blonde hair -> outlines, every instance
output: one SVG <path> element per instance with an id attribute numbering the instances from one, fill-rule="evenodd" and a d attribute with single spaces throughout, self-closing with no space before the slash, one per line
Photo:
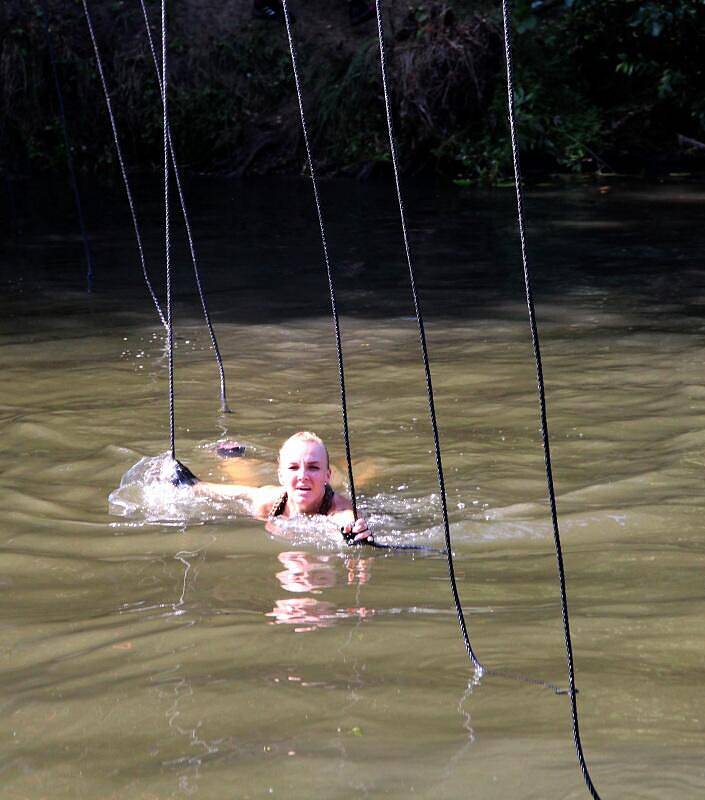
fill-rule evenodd
<path id="1" fill-rule="evenodd" d="M 281 466 L 281 462 L 282 452 L 290 443 L 300 441 L 305 442 L 307 441 L 314 442 L 322 446 L 325 452 L 326 458 L 326 468 L 329 468 L 330 464 L 330 460 L 328 450 L 322 439 L 315 433 L 308 431 L 299 431 L 288 438 L 280 447 L 278 461 Z"/>

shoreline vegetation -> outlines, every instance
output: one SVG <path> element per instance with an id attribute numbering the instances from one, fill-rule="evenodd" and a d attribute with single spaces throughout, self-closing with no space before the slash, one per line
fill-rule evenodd
<path id="1" fill-rule="evenodd" d="M 646 176 L 705 174 L 705 0 L 677 2 L 637 2 L 633 0 L 519 0 L 514 5 L 516 103 L 523 162 L 528 177 L 537 180 L 556 174 L 584 176 L 624 173 Z M 187 0 L 170 3 L 170 109 L 172 129 L 181 165 L 193 173 L 225 175 L 300 174 L 306 166 L 283 22 L 253 19 L 251 0 Z M 463 185 L 500 185 L 512 175 L 506 116 L 500 3 L 458 1 L 413 3 L 396 0 L 386 3 L 387 49 L 399 152 L 405 173 L 439 175 Z M 291 3 L 314 155 L 320 174 L 365 178 L 390 168 L 374 19 L 352 26 L 346 0 Z M 66 158 L 39 0 L 5 0 L 0 11 L 0 170 L 8 180 L 66 172 Z M 133 174 L 161 167 L 161 105 L 138 0 L 89 0 L 127 164 Z M 79 173 L 106 176 L 118 170 L 106 112 L 80 0 L 46 0 L 75 165 Z M 153 37 L 159 39 L 159 3 L 149 0 Z"/>

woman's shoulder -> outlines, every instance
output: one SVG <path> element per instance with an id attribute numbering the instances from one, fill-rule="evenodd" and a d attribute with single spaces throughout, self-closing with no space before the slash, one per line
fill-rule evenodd
<path id="1" fill-rule="evenodd" d="M 344 495 L 335 493 L 330 507 L 327 514 L 336 524 L 345 525 L 354 522 L 354 516 L 352 512 L 352 505 L 350 500 Z"/>
<path id="2" fill-rule="evenodd" d="M 352 510 L 352 505 L 350 500 L 345 495 L 334 492 L 329 512 L 329 516 L 344 511 Z"/>
<path id="3" fill-rule="evenodd" d="M 252 502 L 253 508 L 253 515 L 257 517 L 265 517 L 269 516 L 273 505 L 282 495 L 283 491 L 283 487 L 274 485 L 266 485 L 260 487 L 255 491 Z"/>

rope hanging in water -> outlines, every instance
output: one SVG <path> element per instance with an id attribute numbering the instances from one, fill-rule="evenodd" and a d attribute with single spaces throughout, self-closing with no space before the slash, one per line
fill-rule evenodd
<path id="1" fill-rule="evenodd" d="M 397 153 L 392 123 L 390 103 L 387 81 L 383 31 L 380 2 L 376 1 L 382 80 L 390 145 L 403 237 L 418 328 L 427 387 L 429 410 L 433 432 L 434 448 L 443 513 L 446 547 L 444 551 L 422 545 L 391 545 L 366 541 L 362 543 L 377 549 L 441 552 L 447 556 L 450 584 L 466 651 L 477 671 L 499 677 L 521 681 L 549 689 L 556 694 L 565 694 L 565 690 L 549 682 L 487 668 L 478 659 L 471 645 L 455 580 L 445 486 L 428 351 L 420 299 L 417 291 L 407 230 L 399 173 Z M 353 511 L 356 519 L 357 514 L 351 459 L 342 345 L 333 274 L 328 252 L 324 220 L 312 156 L 307 124 L 304 110 L 295 45 L 293 39 L 287 0 L 282 0 L 282 5 L 300 114 L 303 136 L 312 183 L 328 280 L 337 349 L 344 437 Z"/>
<path id="2" fill-rule="evenodd" d="M 168 86 L 167 49 L 166 0 L 161 0 L 161 35 L 162 39 L 161 88 L 163 111 L 163 157 L 164 179 L 164 212 L 165 216 L 164 233 L 167 312 L 167 344 L 169 396 L 169 440 L 172 465 L 171 483 L 178 486 L 185 485 L 193 485 L 198 480 L 189 469 L 176 459 L 175 442 L 175 405 L 174 382 L 173 331 L 170 225 L 169 180 L 170 175 L 169 166 Z"/>
<path id="3" fill-rule="evenodd" d="M 167 323 L 148 274 L 141 235 L 132 193 L 122 152 L 110 95 L 102 64 L 102 60 L 87 0 L 82 0 L 84 12 L 90 35 L 107 110 L 110 121 L 114 144 L 131 214 L 143 275 L 149 292 L 161 321 L 166 329 Z M 192 233 L 184 198 L 179 171 L 169 128 L 168 135 L 170 157 L 186 231 L 196 284 L 211 342 L 214 351 L 219 372 L 221 412 L 231 412 L 228 406 L 223 361 L 208 309 L 201 281 Z M 144 0 L 140 0 L 145 21 L 148 39 L 159 88 L 161 94 L 161 75 Z"/>
<path id="4" fill-rule="evenodd" d="M 448 568 L 449 580 L 459 623 L 466 651 L 476 670 L 483 672 L 485 668 L 476 656 L 470 641 L 455 578 L 449 522 L 439 434 L 436 415 L 429 357 L 420 298 L 417 291 L 402 195 L 396 146 L 393 127 L 387 78 L 383 24 L 380 0 L 375 0 L 382 83 L 389 140 L 403 239 L 418 330 L 426 383 L 429 412 L 433 435 L 434 449 L 444 526 L 445 546 Z"/>
<path id="5" fill-rule="evenodd" d="M 464 644 L 467 653 L 476 670 L 480 673 L 511 680 L 515 680 L 548 689 L 557 695 L 567 694 L 566 690 L 548 681 L 519 674 L 509 673 L 488 667 L 480 661 L 471 645 L 455 577 L 445 485 L 443 471 L 440 441 L 436 415 L 431 372 L 421 303 L 416 285 L 403 201 L 396 143 L 394 134 L 387 77 L 383 24 L 380 0 L 375 0 L 381 72 L 387 124 L 390 147 L 404 246 L 417 322 L 427 390 L 427 396 L 434 443 L 434 449 L 444 525 L 445 545 L 444 553 L 447 558 L 449 581 Z"/>
<path id="6" fill-rule="evenodd" d="M 167 121 L 167 137 L 169 153 L 174 175 L 176 187 L 185 227 L 194 274 L 196 284 L 205 320 L 218 366 L 220 385 L 221 412 L 230 413 L 227 398 L 226 384 L 222 357 L 207 305 L 202 285 L 194 241 L 182 187 L 181 180 L 170 128 Z M 164 95 L 158 59 L 151 31 L 149 16 L 144 0 L 140 0 L 150 50 L 155 68 L 155 73 L 159 86 L 160 94 Z"/>
<path id="7" fill-rule="evenodd" d="M 333 273 L 329 257 L 323 215 L 315 172 L 304 108 L 297 62 L 296 48 L 293 39 L 287 0 L 282 0 L 282 6 L 292 65 L 293 73 L 299 108 L 302 131 L 311 179 L 319 226 L 324 260 L 326 269 L 335 335 L 340 390 L 343 434 L 347 466 L 349 487 L 354 518 L 358 518 L 351 454 L 345 381 L 343 352 Z"/>
<path id="8" fill-rule="evenodd" d="M 169 174 L 168 127 L 168 80 L 167 57 L 166 16 L 166 0 L 161 0 L 161 33 L 162 41 L 161 92 L 163 108 L 163 158 L 164 180 L 164 232 L 166 287 L 167 313 L 167 343 L 169 398 L 169 441 L 172 460 L 176 461 L 175 443 L 174 378 L 172 296 L 172 285 L 170 251 L 171 247 L 170 236 Z"/>
<path id="9" fill-rule="evenodd" d="M 508 109 L 516 194 L 518 222 L 525 290 L 536 369 L 541 429 L 548 492 L 560 587 L 562 614 L 568 670 L 569 686 L 574 743 L 580 768 L 588 790 L 595 800 L 600 800 L 591 778 L 584 756 L 580 737 L 575 682 L 573 655 L 569 618 L 566 583 L 559 529 L 556 501 L 552 472 L 545 391 L 540 348 L 527 255 L 524 208 L 519 151 L 515 125 L 513 66 L 511 39 L 511 24 L 509 0 L 502 0 L 505 57 L 507 82 Z"/>
<path id="10" fill-rule="evenodd" d="M 100 53 L 88 5 L 86 0 L 82 0 L 84 12 L 95 56 L 97 68 L 109 118 L 120 171 L 125 189 L 130 211 L 143 275 L 146 285 L 162 324 L 166 328 L 167 323 L 149 276 L 147 269 L 140 229 L 130 185 L 119 139 L 116 122 L 112 107 L 112 102 L 105 77 Z"/>
<path id="11" fill-rule="evenodd" d="M 70 183 L 75 203 L 82 238 L 84 254 L 87 268 L 86 277 L 89 292 L 94 279 L 92 257 L 85 225 L 82 203 L 74 166 L 68 134 L 63 97 L 57 69 L 56 59 L 50 29 L 48 12 L 46 0 L 41 0 L 41 7 L 45 36 L 53 78 L 64 142 L 69 173 Z"/>

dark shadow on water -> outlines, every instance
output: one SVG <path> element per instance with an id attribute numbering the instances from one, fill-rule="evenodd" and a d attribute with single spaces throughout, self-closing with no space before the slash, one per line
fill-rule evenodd
<path id="1" fill-rule="evenodd" d="M 639 314 L 664 304 L 679 306 L 685 316 L 701 314 L 705 275 L 701 257 L 705 244 L 699 186 L 614 184 L 539 189 L 529 192 L 527 202 L 529 252 L 537 302 L 566 305 L 588 302 Z M 318 230 L 308 182 L 304 179 L 272 178 L 243 182 L 201 177 L 188 182 L 187 195 L 206 292 L 215 321 L 254 324 L 326 315 L 330 308 Z M 512 189 L 476 190 L 408 181 L 406 199 L 417 278 L 425 314 L 430 318 L 507 317 L 509 304 L 517 314 L 524 299 Z M 335 269 L 341 314 L 375 318 L 412 316 L 413 312 L 393 187 L 385 183 L 333 180 L 322 184 L 330 256 Z M 7 231 L 0 257 L 0 278 L 13 294 L 45 294 L 60 303 L 67 293 L 84 291 L 81 245 L 66 188 L 58 182 L 14 186 L 12 214 L 3 214 L 15 231 Z M 95 293 L 86 304 L 97 303 L 102 313 L 131 311 L 150 319 L 154 311 L 144 287 L 124 196 L 118 186 L 87 189 L 88 226 L 95 255 Z M 156 287 L 163 287 L 162 209 L 158 180 L 142 178 L 134 187 L 146 247 L 147 263 Z M 176 317 L 197 319 L 199 308 L 178 210 L 173 209 Z"/>

